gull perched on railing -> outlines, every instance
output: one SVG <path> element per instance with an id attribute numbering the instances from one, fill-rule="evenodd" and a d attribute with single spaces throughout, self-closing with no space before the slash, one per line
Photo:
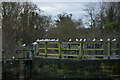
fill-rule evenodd
<path id="1" fill-rule="evenodd" d="M 82 39 L 79 40 L 82 41 Z"/>
<path id="2" fill-rule="evenodd" d="M 37 43 L 38 42 L 34 42 L 33 45 L 36 45 Z"/>
<path id="3" fill-rule="evenodd" d="M 78 39 L 75 40 L 78 41 Z"/>
<path id="4" fill-rule="evenodd" d="M 116 41 L 116 39 L 111 40 L 114 41 Z"/>
<path id="5" fill-rule="evenodd" d="M 47 39 L 43 40 L 46 42 L 49 40 Z"/>
<path id="6" fill-rule="evenodd" d="M 101 43 L 103 40 L 104 39 L 100 39 Z"/>
<path id="7" fill-rule="evenodd" d="M 16 57 L 13 56 L 12 58 L 14 59 Z"/>
<path id="8" fill-rule="evenodd" d="M 60 40 L 58 39 L 56 39 L 56 42 Z"/>
<path id="9" fill-rule="evenodd" d="M 41 40 L 38 39 L 35 41 L 39 42 Z"/>
<path id="10" fill-rule="evenodd" d="M 110 41 L 110 39 L 107 40 Z"/>
<path id="11" fill-rule="evenodd" d="M 40 40 L 41 42 L 45 40 L 43 39 Z"/>
<path id="12" fill-rule="evenodd" d="M 71 39 L 69 39 L 69 42 L 73 40 Z"/>
<path id="13" fill-rule="evenodd" d="M 55 41 L 55 39 L 51 39 L 50 41 Z"/>
<path id="14" fill-rule="evenodd" d="M 25 44 L 21 45 L 24 47 L 27 45 Z"/>
<path id="15" fill-rule="evenodd" d="M 47 40 L 50 41 L 50 39 Z"/>
<path id="16" fill-rule="evenodd" d="M 86 39 L 82 40 L 85 41 L 86 41 Z"/>
<path id="17" fill-rule="evenodd" d="M 96 41 L 95 37 L 93 40 L 94 41 Z"/>

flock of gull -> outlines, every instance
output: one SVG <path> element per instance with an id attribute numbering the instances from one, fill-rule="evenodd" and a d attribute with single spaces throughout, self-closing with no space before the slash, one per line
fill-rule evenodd
<path id="1" fill-rule="evenodd" d="M 40 39 L 42 40 L 37 39 L 36 42 L 33 43 L 33 45 L 36 45 L 38 41 L 39 42 L 58 42 L 60 40 L 58 39 Z M 85 42 L 86 41 L 88 40 L 86 39 L 76 39 L 76 42 L 81 41 Z M 108 39 L 108 41 L 116 41 L 116 39 Z M 93 42 L 97 41 L 95 38 L 92 40 Z M 101 42 L 104 40 L 102 39 L 97 40 Z M 70 42 L 73 40 L 71 39 L 67 40 Z M 22 45 L 23 47 L 27 45 L 25 44 Z"/>
<path id="2" fill-rule="evenodd" d="M 56 42 L 60 40 L 58 39 L 42 39 L 40 40 L 38 39 L 35 41 L 40 42 L 46 42 L 53 41 L 51 42 L 55 41 Z M 84 42 L 88 40 L 86 39 L 76 39 L 77 43 L 79 41 L 84 41 Z M 113 40 L 109 39 L 107 40 L 110 41 L 116 41 L 116 39 L 111 39 Z M 101 39 L 99 40 L 97 40 L 102 42 L 104 40 L 102 39 Z M 95 38 L 91 41 L 97 41 L 96 39 Z M 70 42 L 73 40 L 71 39 L 67 40 Z"/>

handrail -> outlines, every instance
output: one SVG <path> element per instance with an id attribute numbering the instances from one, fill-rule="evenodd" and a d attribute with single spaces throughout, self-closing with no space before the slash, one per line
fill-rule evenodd
<path id="1" fill-rule="evenodd" d="M 56 43 L 52 42 L 42 42 L 42 44 L 45 44 L 45 48 L 40 48 L 38 47 L 37 50 L 39 55 L 39 50 L 44 49 L 45 49 L 45 54 L 43 54 L 47 57 L 49 55 L 54 55 L 52 56 L 57 55 L 57 54 L 51 54 L 47 53 L 47 50 L 58 50 L 58 56 L 61 58 L 63 56 L 76 56 L 80 58 L 82 58 L 86 56 L 91 56 L 102 57 L 107 56 L 108 58 L 108 59 L 112 56 L 120 56 L 120 55 L 114 55 L 110 54 L 111 52 L 111 51 L 115 50 L 113 51 L 118 50 L 120 50 L 119 48 L 111 48 L 111 42 L 90 42 L 92 43 L 88 42 L 54 42 Z M 98 55 L 94 55 L 92 54 L 93 55 L 89 55 L 87 54 L 88 55 L 83 54 L 83 51 L 97 51 L 95 50 L 103 51 L 107 51 L 107 54 L 98 54 L 100 55 L 96 54 Z M 74 54 L 76 55 L 72 54 L 73 55 L 69 54 L 62 54 L 61 51 L 75 51 L 75 50 L 79 51 L 79 55 Z M 75 49 L 67 48 L 62 48 L 61 45 L 79 45 L 79 48 Z M 52 43 L 54 44 L 58 44 L 58 48 L 47 48 L 47 44 L 50 44 L 48 43 L 52 44 Z M 96 48 L 96 46 L 95 48 L 96 44 L 100 44 L 106 46 L 104 47 Z M 86 44 L 94 45 L 93 48 L 88 48 L 84 47 L 87 45 Z M 40 45 L 40 42 L 39 45 L 38 46 Z"/>
<path id="2" fill-rule="evenodd" d="M 18 53 L 25 52 L 32 52 L 32 59 L 34 56 L 34 50 L 32 49 L 16 49 L 14 52 L 14 59 L 17 59 L 17 57 L 16 57 Z M 27 58 L 29 58 L 29 54 L 28 53 Z"/>
<path id="3" fill-rule="evenodd" d="M 77 57 L 81 59 L 85 57 L 108 57 L 109 60 L 111 58 L 109 57 L 116 56 L 120 56 L 120 54 L 114 54 L 116 55 L 111 54 L 111 50 L 112 51 L 120 50 L 120 48 L 116 47 L 113 48 L 111 47 L 114 42 L 38 42 L 37 46 L 36 44 L 36 49 L 34 49 L 37 54 L 37 56 L 42 56 L 42 55 L 46 57 L 51 56 L 59 56 L 57 57 L 61 58 L 65 56 L 68 56 L 66 57 L 70 56 Z M 105 54 L 85 54 L 85 51 L 104 51 L 107 53 Z M 51 44 L 55 44 L 56 47 L 52 48 L 54 47 L 49 47 L 47 46 Z M 57 54 L 56 52 L 48 53 L 48 50 L 57 51 Z M 69 54 L 64 54 L 62 53 L 66 51 L 68 51 L 71 53 Z M 30 51 L 28 50 L 17 50 L 18 52 L 21 51 Z M 74 54 L 71 54 L 72 50 L 74 52 L 76 51 L 77 54 L 73 53 Z M 44 43 L 44 47 L 40 47 L 40 45 L 43 45 Z M 44 53 L 42 52 L 40 53 L 41 50 L 45 52 Z M 76 44 L 76 48 L 74 48 L 75 46 Z M 70 47 L 74 46 L 73 47 L 73 48 Z M 34 52 L 33 56 L 35 54 Z"/>

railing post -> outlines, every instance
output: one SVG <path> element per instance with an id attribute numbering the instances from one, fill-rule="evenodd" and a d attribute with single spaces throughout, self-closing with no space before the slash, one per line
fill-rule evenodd
<path id="1" fill-rule="evenodd" d="M 26 60 L 27 59 L 31 58 L 29 56 L 30 52 L 28 51 L 26 56 Z"/>
<path id="2" fill-rule="evenodd" d="M 34 52 L 36 51 L 32 50 L 31 49 L 32 54 L 32 58 L 34 58 L 35 54 Z M 36 50 L 36 49 L 35 48 L 35 50 Z"/>
<path id="3" fill-rule="evenodd" d="M 83 50 L 82 52 L 83 48 L 83 45 L 82 47 L 83 43 L 81 42 L 80 41 L 80 45 L 79 52 L 80 52 L 79 56 L 82 60 L 82 54 Z"/>
<path id="4" fill-rule="evenodd" d="M 61 52 L 61 42 L 58 42 L 58 47 L 59 45 L 58 49 L 59 47 L 59 58 L 61 58 L 62 57 Z"/>
<path id="5" fill-rule="evenodd" d="M 108 42 L 108 46 L 107 53 L 108 59 L 110 59 L 110 53 L 111 49 L 110 51 L 111 42 Z"/>
<path id="6" fill-rule="evenodd" d="M 33 51 L 32 49 L 33 56 L 36 56 L 36 49 L 37 51 L 36 46 L 38 44 L 34 44 L 33 47 Z"/>
<path id="7" fill-rule="evenodd" d="M 16 55 L 17 51 L 16 49 L 14 52 L 14 59 L 16 59 Z"/>
<path id="8" fill-rule="evenodd" d="M 37 48 L 36 53 L 37 51 L 37 57 L 39 54 L 39 41 L 37 45 L 36 46 L 36 50 Z"/>
<path id="9" fill-rule="evenodd" d="M 45 42 L 45 57 L 47 57 L 47 42 Z"/>

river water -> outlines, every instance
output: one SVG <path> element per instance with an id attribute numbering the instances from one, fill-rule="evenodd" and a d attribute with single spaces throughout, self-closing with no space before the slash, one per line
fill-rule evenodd
<path id="1" fill-rule="evenodd" d="M 64 60 L 56 59 L 33 59 L 35 60 L 25 61 L 18 61 L 10 60 L 3 62 L 2 69 L 2 76 L 3 80 L 5 79 L 9 79 L 11 78 L 15 79 L 24 80 L 29 79 L 34 80 L 42 78 L 78 78 L 87 79 L 91 78 L 92 79 L 96 78 L 103 79 L 105 78 L 110 79 L 108 78 L 116 79 L 120 80 L 120 67 L 119 69 L 120 64 L 120 60 L 70 60 L 62 59 Z"/>

